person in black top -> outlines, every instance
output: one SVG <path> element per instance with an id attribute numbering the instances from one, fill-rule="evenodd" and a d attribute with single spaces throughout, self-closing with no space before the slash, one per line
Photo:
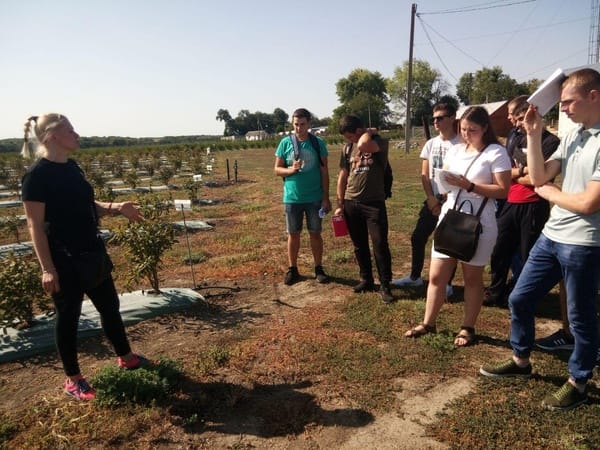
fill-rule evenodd
<path id="1" fill-rule="evenodd" d="M 45 291 L 52 296 L 56 312 L 55 341 L 66 376 L 64 392 L 81 400 L 92 400 L 96 394 L 81 374 L 77 356 L 77 331 L 84 292 L 89 297 L 100 314 L 103 330 L 113 346 L 118 357 L 118 366 L 130 369 L 138 368 L 145 360 L 143 356 L 132 353 L 119 310 L 119 300 L 110 271 L 95 287 L 84 287 L 75 267 L 77 257 L 87 252 L 106 252 L 104 245 L 98 234 L 98 215 L 122 214 L 132 221 L 141 221 L 142 217 L 133 202 L 107 203 L 95 201 L 93 189 L 85 179 L 80 167 L 68 156 L 79 148 L 79 137 L 66 117 L 53 113 L 30 117 L 25 123 L 25 141 L 22 154 L 25 158 L 36 159 L 22 179 L 22 197 L 28 225 L 36 254 L 42 269 L 42 284 Z M 32 129 L 32 124 L 39 148 L 34 156 L 31 152 L 29 139 Z"/>

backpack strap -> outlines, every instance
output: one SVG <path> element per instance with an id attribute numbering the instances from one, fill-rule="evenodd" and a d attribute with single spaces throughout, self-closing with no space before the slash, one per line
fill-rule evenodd
<path id="1" fill-rule="evenodd" d="M 344 146 L 343 151 L 344 157 L 346 162 L 347 170 L 350 171 L 351 164 L 349 159 L 352 153 L 353 146 L 353 142 L 347 142 Z"/>
<path id="2" fill-rule="evenodd" d="M 319 160 L 320 166 L 324 166 L 323 160 L 322 160 L 320 152 L 320 145 L 318 140 L 316 136 L 311 133 L 308 133 L 308 136 L 310 144 L 317 154 Z M 297 137 L 294 133 L 290 134 L 290 138 L 292 142 L 294 156 L 294 160 L 298 160 L 300 156 L 299 149 L 299 142 Z"/>

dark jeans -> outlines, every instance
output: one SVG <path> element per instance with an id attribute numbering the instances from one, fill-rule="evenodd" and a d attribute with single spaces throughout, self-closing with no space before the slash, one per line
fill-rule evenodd
<path id="1" fill-rule="evenodd" d="M 80 288 L 68 269 L 59 271 L 59 280 L 61 291 L 53 295 L 53 299 L 56 311 L 55 338 L 58 353 L 62 361 L 64 370 L 67 376 L 72 376 L 80 373 L 77 355 L 77 333 L 84 292 Z M 111 276 L 97 287 L 86 293 L 100 314 L 102 328 L 118 356 L 123 356 L 131 351 L 119 310 L 120 304 L 118 295 Z"/>
<path id="2" fill-rule="evenodd" d="M 535 313 L 536 305 L 563 277 L 567 299 L 567 311 L 571 332 L 574 338 L 574 349 L 569 358 L 569 372 L 576 382 L 584 383 L 591 378 L 595 367 L 598 347 L 598 327 L 597 310 L 598 290 L 600 286 L 600 247 L 591 247 L 558 243 L 541 234 L 531 251 L 516 285 L 509 298 L 509 303 L 511 314 L 511 328 L 510 341 L 515 356 L 522 358 L 529 357 L 534 345 L 535 333 Z"/>
<path id="3" fill-rule="evenodd" d="M 374 257 L 381 285 L 389 285 L 391 278 L 391 255 L 388 240 L 388 221 L 385 201 L 369 202 L 362 202 L 351 200 L 344 200 L 344 213 L 349 233 L 354 246 L 354 252 L 359 268 L 361 280 L 373 281 L 371 255 L 369 244 L 369 235 L 371 238 Z"/>
<path id="4" fill-rule="evenodd" d="M 491 281 L 488 291 L 490 295 L 499 299 L 505 298 L 509 293 L 507 289 L 507 277 L 512 264 L 515 252 L 519 254 L 523 265 L 527 259 L 529 253 L 539 236 L 549 216 L 550 207 L 546 199 L 530 203 L 505 203 L 497 220 L 498 226 L 498 234 L 497 241 L 491 256 Z M 518 278 L 520 270 L 513 270 L 513 276 L 515 283 Z"/>

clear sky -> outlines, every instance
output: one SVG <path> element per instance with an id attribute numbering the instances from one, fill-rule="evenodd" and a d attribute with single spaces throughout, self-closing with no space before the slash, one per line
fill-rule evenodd
<path id="1" fill-rule="evenodd" d="M 327 117 L 339 105 L 334 84 L 357 67 L 379 72 L 383 77 L 392 77 L 394 69 L 408 60 L 411 4 L 408 0 L 304 0 L 299 2 L 275 0 L 26 0 L 0 0 L 0 138 L 21 137 L 24 118 L 45 112 L 60 112 L 68 116 L 81 136 L 153 136 L 207 134 L 221 134 L 224 126 L 214 118 L 221 107 L 235 117 L 241 109 L 271 113 L 278 107 L 291 114 L 296 107 L 306 107 L 319 117 Z M 415 2 L 420 16 L 415 19 L 414 58 L 424 59 L 440 72 L 453 89 L 462 74 L 497 65 L 519 82 L 534 78 L 545 79 L 556 67 L 569 68 L 588 63 L 591 0 L 424 0 Z M 472 7 L 467 12 L 438 12 Z"/>

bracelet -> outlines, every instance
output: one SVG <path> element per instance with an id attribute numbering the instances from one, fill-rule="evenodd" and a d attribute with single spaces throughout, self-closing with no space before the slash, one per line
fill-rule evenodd
<path id="1" fill-rule="evenodd" d="M 56 271 L 55 267 L 50 269 L 44 269 L 43 268 L 42 273 L 55 273 Z"/>
<path id="2" fill-rule="evenodd" d="M 475 183 L 471 182 L 470 186 L 468 187 L 467 192 L 469 192 L 469 193 L 473 191 L 475 187 Z"/>

